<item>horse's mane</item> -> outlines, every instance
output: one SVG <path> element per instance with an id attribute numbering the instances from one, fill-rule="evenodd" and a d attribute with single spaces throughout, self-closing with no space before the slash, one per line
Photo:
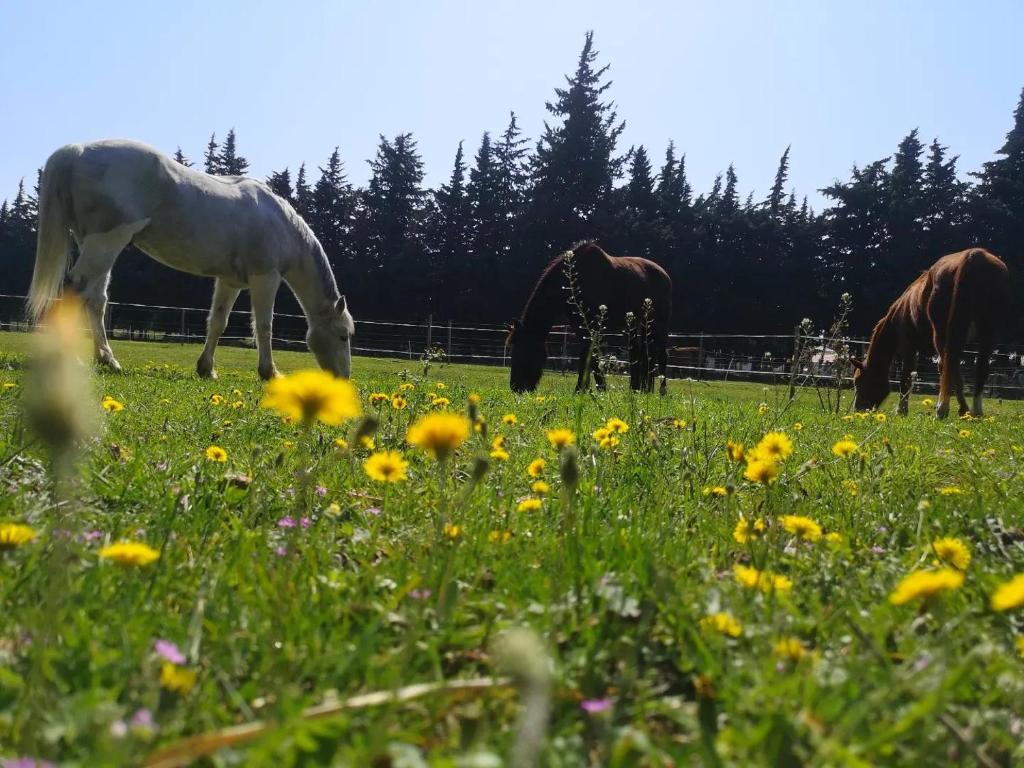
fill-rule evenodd
<path id="1" fill-rule="evenodd" d="M 603 255 L 607 255 L 600 247 L 595 239 L 585 239 L 574 242 L 569 248 L 553 257 L 543 269 L 532 290 L 520 318 L 521 322 L 525 321 L 526 315 L 530 308 L 538 306 L 544 302 L 540 295 L 549 290 L 550 280 L 557 277 L 556 273 L 561 268 L 567 254 L 571 253 L 576 255 L 585 250 L 595 249 Z M 510 343 L 513 331 L 510 331 L 505 344 Z"/>
<path id="2" fill-rule="evenodd" d="M 276 194 L 269 186 L 262 182 L 259 182 L 268 194 L 272 195 L 279 204 L 283 213 L 288 221 L 299 234 L 310 254 L 319 275 L 324 284 L 334 287 L 334 293 L 338 293 L 337 282 L 323 248 L 312 229 L 288 200 Z"/>

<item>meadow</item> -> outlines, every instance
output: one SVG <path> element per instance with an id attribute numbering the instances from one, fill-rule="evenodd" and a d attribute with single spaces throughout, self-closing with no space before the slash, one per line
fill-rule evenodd
<path id="1" fill-rule="evenodd" d="M 540 764 L 551 766 L 1019 765 L 1024 762 L 1024 578 L 1023 498 L 1024 410 L 1019 402 L 988 400 L 985 419 L 935 421 L 927 396 L 914 395 L 909 417 L 896 417 L 894 396 L 876 414 L 824 413 L 815 392 L 745 384 L 670 381 L 669 396 L 637 395 L 615 377 L 608 392 L 573 395 L 574 377 L 548 373 L 535 395 L 512 395 L 504 369 L 356 358 L 352 369 L 362 411 L 378 420 L 375 432 L 359 435 L 360 419 L 307 425 L 265 407 L 252 350 L 221 348 L 216 382 L 199 380 L 192 369 L 199 347 L 114 342 L 124 374 L 93 373 L 90 405 L 103 423 L 78 460 L 71 491 L 57 503 L 45 453 L 26 428 L 22 407 L 28 335 L 0 335 L 0 759 L 36 758 L 64 766 L 155 765 L 189 737 L 207 733 L 219 748 L 200 765 L 495 766 L 506 764 L 544 727 Z M 448 450 L 410 427 L 428 414 L 473 415 L 475 425 Z M 314 364 L 308 354 L 277 352 L 277 364 L 286 375 Z M 530 629 L 515 649 L 499 640 L 517 627 Z M 222 729 L 259 722 L 236 741 Z"/>

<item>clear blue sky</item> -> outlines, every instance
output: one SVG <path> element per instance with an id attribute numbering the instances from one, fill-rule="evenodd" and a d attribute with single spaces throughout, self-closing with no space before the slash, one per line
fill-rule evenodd
<path id="1" fill-rule="evenodd" d="M 500 131 L 514 109 L 528 137 L 535 140 L 546 116 L 544 103 L 575 65 L 586 29 L 593 29 L 602 61 L 611 64 L 612 96 L 627 124 L 623 145 L 645 144 L 658 163 L 670 137 L 685 154 L 695 189 L 708 190 L 716 173 L 734 161 L 743 193 L 765 194 L 782 150 L 792 143 L 792 185 L 820 205 L 816 189 L 848 174 L 851 165 L 884 157 L 915 126 L 927 142 L 936 135 L 961 157 L 962 171 L 976 169 L 1001 145 L 1024 81 L 1024 57 L 1020 49 L 1024 2 L 1013 0 L 969 2 L 945 0 L 658 1 L 384 2 L 331 0 L 131 2 L 6 0 L 0 4 L 0 197 L 11 197 L 19 177 L 32 178 L 51 150 L 64 143 L 110 137 L 134 137 L 172 153 L 179 144 L 190 158 L 200 158 L 210 132 L 235 128 L 254 176 L 304 161 L 314 170 L 338 144 L 351 181 L 364 183 L 379 135 L 412 130 L 419 142 L 430 186 L 446 178 L 460 138 L 471 157 L 484 130 Z"/>

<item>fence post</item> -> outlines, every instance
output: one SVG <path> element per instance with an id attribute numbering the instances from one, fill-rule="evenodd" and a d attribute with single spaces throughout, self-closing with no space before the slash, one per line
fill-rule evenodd
<path id="1" fill-rule="evenodd" d="M 698 366 L 697 377 L 698 380 L 703 380 L 704 376 L 704 333 L 700 332 L 697 364 Z"/>
<path id="2" fill-rule="evenodd" d="M 568 355 L 567 351 L 568 339 L 568 330 L 563 327 L 562 332 L 562 354 L 561 352 L 562 359 L 561 364 L 562 372 L 565 373 L 568 369 Z"/>
<path id="3" fill-rule="evenodd" d="M 186 319 L 185 317 L 186 313 L 184 308 L 181 309 L 180 324 L 180 334 L 183 344 L 185 341 L 185 337 Z"/>
<path id="4" fill-rule="evenodd" d="M 427 329 L 426 338 L 426 348 L 428 352 L 431 348 L 432 340 L 432 313 L 428 315 Z"/>

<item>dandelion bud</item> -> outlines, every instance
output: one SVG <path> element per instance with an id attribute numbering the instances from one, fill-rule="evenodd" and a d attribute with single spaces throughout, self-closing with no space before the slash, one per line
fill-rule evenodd
<path id="1" fill-rule="evenodd" d="M 511 629 L 502 633 L 497 639 L 493 648 L 499 670 L 510 676 L 519 691 L 523 708 L 519 720 L 510 765 L 519 768 L 538 765 L 548 721 L 550 701 L 551 662 L 540 639 L 533 631 L 526 629 Z"/>
<path id="2" fill-rule="evenodd" d="M 480 482 L 488 470 L 489 464 L 488 459 L 483 456 L 477 456 L 474 460 L 471 471 L 471 477 L 474 484 Z"/>
<path id="3" fill-rule="evenodd" d="M 356 427 L 351 444 L 357 444 L 364 438 L 372 437 L 375 433 L 378 427 L 378 421 L 376 417 L 368 414 L 362 418 Z"/>
<path id="4" fill-rule="evenodd" d="M 40 331 L 35 336 L 35 343 L 26 371 L 24 389 L 24 406 L 27 423 L 49 449 L 56 468 L 70 469 L 69 464 L 76 444 L 94 435 L 97 427 L 98 402 L 90 390 L 89 374 L 79 357 L 84 350 L 85 340 L 82 329 L 87 322 L 77 297 L 68 295 L 53 304 Z"/>
<path id="5" fill-rule="evenodd" d="M 478 407 L 475 401 L 471 399 L 468 403 L 468 417 L 471 423 L 476 424 L 478 420 Z"/>
<path id="6" fill-rule="evenodd" d="M 571 492 L 575 490 L 579 478 L 578 461 L 578 455 L 576 447 L 572 445 L 567 445 L 562 450 L 560 454 L 560 476 L 563 484 L 567 490 Z"/>

